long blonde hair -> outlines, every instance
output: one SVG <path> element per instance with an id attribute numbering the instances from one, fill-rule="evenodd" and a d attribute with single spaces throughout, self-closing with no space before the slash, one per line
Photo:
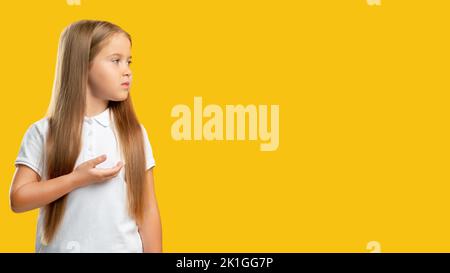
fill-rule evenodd
<path id="1" fill-rule="evenodd" d="M 54 178 L 71 173 L 81 150 L 81 143 L 82 129 L 86 107 L 86 93 L 89 64 L 99 52 L 104 44 L 113 34 L 121 33 L 126 35 L 131 42 L 131 36 L 118 26 L 107 21 L 81 20 L 70 25 L 62 32 L 59 43 L 58 54 L 52 96 L 47 114 L 49 125 L 46 147 L 46 172 L 48 180 Z M 142 129 L 134 111 L 130 95 L 123 101 L 110 101 L 109 106 L 114 116 L 114 122 L 119 138 L 120 145 L 125 162 L 125 178 L 127 182 L 128 207 L 130 215 L 137 221 L 141 220 L 143 212 L 143 190 L 145 183 L 145 159 Z M 67 195 L 66 195 L 45 206 L 44 225 L 44 238 L 46 242 L 50 242 L 54 236 L 63 217 L 65 208 Z"/>

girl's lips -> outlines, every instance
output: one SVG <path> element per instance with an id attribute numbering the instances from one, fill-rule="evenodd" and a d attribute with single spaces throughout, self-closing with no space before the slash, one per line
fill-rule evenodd
<path id="1" fill-rule="evenodd" d="M 127 82 L 126 83 L 122 83 L 121 86 L 125 87 L 129 87 L 130 84 Z"/>

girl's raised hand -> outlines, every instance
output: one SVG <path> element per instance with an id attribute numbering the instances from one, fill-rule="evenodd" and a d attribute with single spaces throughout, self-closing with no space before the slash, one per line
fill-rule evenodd
<path id="1" fill-rule="evenodd" d="M 86 186 L 95 183 L 103 182 L 116 176 L 122 168 L 124 164 L 120 160 L 115 166 L 111 168 L 99 169 L 94 167 L 106 160 L 106 155 L 103 155 L 84 162 L 75 168 L 72 173 L 75 179 L 77 186 L 80 187 Z"/>

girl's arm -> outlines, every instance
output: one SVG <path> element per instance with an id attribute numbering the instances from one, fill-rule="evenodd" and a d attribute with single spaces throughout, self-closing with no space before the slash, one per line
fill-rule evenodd
<path id="1" fill-rule="evenodd" d="M 145 201 L 144 216 L 142 222 L 138 224 L 139 231 L 143 244 L 144 252 L 162 252 L 162 230 L 160 216 L 156 198 L 154 189 L 153 168 L 146 172 L 146 180 L 145 195 L 144 199 Z"/>
<path id="2" fill-rule="evenodd" d="M 40 178 L 38 174 L 30 168 L 24 165 L 19 165 L 16 169 L 10 191 L 10 205 L 13 212 L 24 212 L 36 208 L 41 207 L 53 201 L 75 189 L 75 184 L 73 175 L 70 174 L 46 181 L 46 183 L 40 183 Z"/>
<path id="3" fill-rule="evenodd" d="M 106 160 L 106 156 L 101 156 L 85 162 L 79 165 L 74 171 L 69 174 L 60 176 L 56 178 L 48 180 L 44 182 L 40 182 L 41 178 L 34 170 L 22 164 L 18 164 L 13 179 L 10 190 L 10 205 L 13 212 L 22 212 L 42 207 L 54 201 L 77 188 L 107 180 L 117 175 L 123 165 L 121 162 L 113 168 L 105 169 L 96 169 L 95 166 Z"/>

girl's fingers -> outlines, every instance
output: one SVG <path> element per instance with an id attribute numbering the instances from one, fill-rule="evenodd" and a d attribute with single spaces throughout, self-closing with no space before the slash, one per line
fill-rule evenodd
<path id="1" fill-rule="evenodd" d="M 102 155 L 100 156 L 99 156 L 91 160 L 90 159 L 91 166 L 95 167 L 97 165 L 105 161 L 107 157 L 105 156 L 107 155 Z"/>
<path id="2" fill-rule="evenodd" d="M 123 164 L 120 160 L 116 165 L 116 166 L 110 169 L 115 172 L 121 171 L 120 170 L 123 166 Z"/>
<path id="3" fill-rule="evenodd" d="M 116 176 L 119 171 L 120 171 L 123 166 L 123 164 L 122 162 L 118 162 L 115 167 L 106 169 L 96 169 L 101 173 L 102 177 L 108 178 Z"/>

